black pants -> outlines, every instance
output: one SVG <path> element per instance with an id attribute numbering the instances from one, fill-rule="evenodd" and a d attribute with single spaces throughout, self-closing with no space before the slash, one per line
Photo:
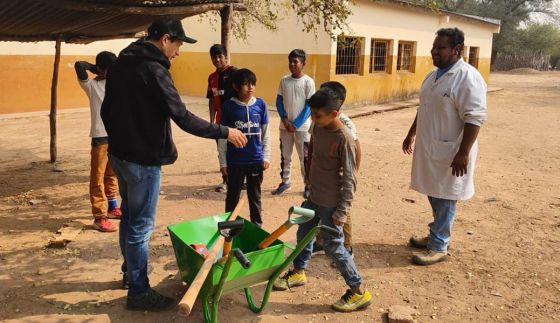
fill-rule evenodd
<path id="1" fill-rule="evenodd" d="M 227 194 L 225 206 L 226 212 L 230 212 L 233 211 L 239 200 L 242 188 L 245 178 L 247 179 L 247 191 L 249 203 L 251 222 L 262 226 L 261 209 L 261 186 L 263 179 L 263 170 L 262 165 L 254 165 L 252 166 L 228 166 Z"/>

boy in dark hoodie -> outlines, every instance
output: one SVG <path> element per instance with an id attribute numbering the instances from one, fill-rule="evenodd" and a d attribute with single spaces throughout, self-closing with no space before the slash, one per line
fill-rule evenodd
<path id="1" fill-rule="evenodd" d="M 227 175 L 227 183 L 226 212 L 232 211 L 238 202 L 244 181 L 246 177 L 251 222 L 261 226 L 263 222 L 261 216 L 261 186 L 263 179 L 263 172 L 270 166 L 270 151 L 268 125 L 268 116 L 266 104 L 262 99 L 253 97 L 256 83 L 256 75 L 248 69 L 239 69 L 232 75 L 232 85 L 237 95 L 225 102 L 222 110 L 221 125 L 237 128 L 245 134 L 248 140 L 247 146 L 239 149 L 230 144 L 226 144 L 225 140 L 220 140 L 219 147 L 219 155 L 221 171 Z"/>

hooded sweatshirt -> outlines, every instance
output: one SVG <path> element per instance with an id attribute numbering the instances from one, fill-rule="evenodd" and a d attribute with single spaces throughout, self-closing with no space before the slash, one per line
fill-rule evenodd
<path id="1" fill-rule="evenodd" d="M 174 163 L 178 156 L 176 147 L 173 141 L 170 122 L 171 119 L 183 130 L 196 136 L 217 139 L 228 137 L 228 128 L 220 125 L 212 124 L 205 120 L 198 117 L 187 110 L 178 93 L 169 72 L 170 62 L 160 49 L 149 42 L 143 40 L 139 40 L 131 44 L 120 53 L 116 62 L 109 70 L 107 77 L 105 98 L 102 105 L 101 112 L 102 119 L 109 137 L 109 153 L 120 159 L 147 166 L 165 165 Z"/>
<path id="2" fill-rule="evenodd" d="M 234 97 L 224 103 L 221 120 L 222 125 L 238 129 L 246 135 L 248 142 L 244 148 L 237 148 L 224 140 L 220 140 L 219 145 L 219 153 L 220 167 L 243 166 L 247 166 L 262 165 L 263 161 L 270 161 L 270 150 L 268 126 L 268 116 L 266 104 L 262 99 L 252 97 L 248 103 L 243 103 Z"/>

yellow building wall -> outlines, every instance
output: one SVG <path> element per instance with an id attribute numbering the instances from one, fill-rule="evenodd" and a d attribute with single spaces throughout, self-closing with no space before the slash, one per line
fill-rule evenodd
<path id="1" fill-rule="evenodd" d="M 314 79 L 317 87 L 323 82 L 329 80 L 336 80 L 347 86 L 347 104 L 367 104 L 408 97 L 417 93 L 426 74 L 433 69 L 430 52 L 436 31 L 441 28 L 458 27 L 465 32 L 467 46 L 479 47 L 478 69 L 487 81 L 490 73 L 490 61 L 493 33 L 498 31 L 498 27 L 454 16 L 446 16 L 428 11 L 404 7 L 398 4 L 360 0 L 355 3 L 352 16 L 347 20 L 351 30 L 349 36 L 361 37 L 364 41 L 361 50 L 361 63 L 359 75 L 336 75 L 336 43 L 323 32 L 316 37 L 312 34 L 303 33 L 294 16 L 289 16 L 280 21 L 277 33 L 269 31 L 254 24 L 249 30 L 249 36 L 246 41 L 233 39 L 230 49 L 230 58 L 233 66 L 251 68 L 257 75 L 257 96 L 263 97 L 268 103 L 274 106 L 277 88 L 280 78 L 288 73 L 287 55 L 293 48 L 302 48 L 309 54 L 305 72 Z M 220 41 L 219 31 L 211 27 L 209 22 L 195 18 L 190 18 L 183 21 L 186 30 L 199 40 L 196 44 L 184 46 L 181 56 L 172 63 L 172 73 L 179 91 L 190 95 L 201 96 L 206 93 L 207 77 L 214 69 L 209 58 L 208 50 L 211 45 Z M 369 73 L 371 39 L 388 39 L 392 41 L 389 60 L 391 65 L 390 73 Z M 414 72 L 396 71 L 396 66 L 399 41 L 414 41 Z"/>
<path id="2" fill-rule="evenodd" d="M 0 84 L 0 114 L 50 110 L 51 84 L 54 60 L 54 42 L 19 43 L 15 42 L 0 42 L 0 76 L 2 80 Z M 68 108 L 89 107 L 88 98 L 78 84 L 74 67 L 75 60 L 84 60 L 94 63 L 96 54 L 101 51 L 106 50 L 117 53 L 133 40 L 127 39 L 123 40 L 101 41 L 85 45 L 61 44 L 62 53 L 60 63 L 58 86 L 58 108 L 63 109 Z"/>
<path id="3" fill-rule="evenodd" d="M 40 55 L 0 55 L 0 69 L 3 75 L 0 84 L 0 113 L 10 113 L 50 110 L 51 84 L 54 60 L 54 56 Z M 95 60 L 94 56 L 67 56 L 61 56 L 58 85 L 58 108 L 72 108 L 88 106 L 88 100 L 83 90 L 79 87 L 73 65 L 76 60 Z"/>
<path id="4" fill-rule="evenodd" d="M 404 8 L 400 5 L 366 0 L 358 0 L 348 21 L 352 35 L 363 37 L 361 75 L 335 75 L 336 45 L 324 32 L 315 35 L 302 32 L 295 16 L 289 15 L 280 19 L 277 32 L 268 31 L 256 24 L 250 25 L 247 40 L 233 40 L 231 46 L 231 62 L 234 66 L 251 68 L 258 76 L 257 95 L 264 98 L 269 105 L 274 105 L 278 83 L 281 77 L 288 74 L 287 55 L 293 48 L 302 48 L 309 54 L 305 72 L 313 78 L 317 86 L 330 79 L 339 81 L 346 85 L 348 92 L 347 104 L 381 102 L 410 95 L 417 92 L 424 77 L 432 68 L 429 52 L 437 29 L 456 26 L 464 30 L 466 35 L 466 45 L 479 47 L 478 69 L 487 80 L 490 72 L 490 58 L 493 32 L 498 32 L 496 27 L 453 16 L 449 17 L 416 9 Z M 0 75 L 4 81 L 0 83 L 0 113 L 48 110 L 50 105 L 50 93 L 54 53 L 54 42 L 21 43 L 13 42 L 0 42 Z M 185 44 L 179 57 L 173 61 L 171 70 L 176 86 L 181 93 L 194 96 L 206 96 L 207 76 L 214 70 L 207 53 L 211 45 L 220 41 L 219 27 L 210 21 L 192 17 L 183 21 L 187 34 L 199 40 L 195 45 Z M 88 107 L 87 98 L 77 83 L 73 65 L 76 60 L 94 60 L 95 55 L 104 49 L 118 53 L 133 39 L 95 42 L 87 45 L 75 45 L 63 44 L 58 87 L 58 108 Z M 391 39 L 393 45 L 391 49 L 392 72 L 388 74 L 369 73 L 370 42 L 372 38 Z M 395 66 L 399 40 L 415 41 L 415 72 L 397 72 Z"/>

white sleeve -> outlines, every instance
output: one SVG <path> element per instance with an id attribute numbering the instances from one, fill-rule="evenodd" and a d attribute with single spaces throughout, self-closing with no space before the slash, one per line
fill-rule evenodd
<path id="1" fill-rule="evenodd" d="M 487 119 L 486 88 L 486 84 L 480 74 L 476 71 L 472 71 L 468 70 L 457 85 L 454 100 L 459 113 L 460 118 L 466 123 L 469 123 L 480 127 Z"/>
<path id="2" fill-rule="evenodd" d="M 277 91 L 277 95 L 279 95 L 283 96 L 283 91 L 282 87 L 284 78 L 281 78 L 280 83 L 279 81 L 279 86 Z"/>
<path id="3" fill-rule="evenodd" d="M 80 86 L 84 91 L 89 98 L 91 95 L 92 89 L 93 83 L 92 85 L 93 80 L 92 79 L 88 79 L 86 80 L 78 80 L 78 82 Z"/>
<path id="4" fill-rule="evenodd" d="M 308 81 L 306 83 L 306 99 L 310 99 L 310 98 L 315 92 L 315 85 L 314 80 L 310 77 L 308 77 Z"/>
<path id="5" fill-rule="evenodd" d="M 218 142 L 218 156 L 219 160 L 220 168 L 227 167 L 227 140 L 225 139 L 219 139 Z"/>
<path id="6" fill-rule="evenodd" d="M 271 156 L 270 134 L 270 131 L 268 131 L 268 125 L 270 124 L 266 123 L 268 124 L 263 124 L 261 130 L 262 130 L 262 134 L 263 156 L 264 161 L 266 161 L 270 162 Z"/>
<path id="7" fill-rule="evenodd" d="M 341 121 L 348 129 L 352 136 L 353 140 L 358 140 L 358 136 L 357 129 L 354 123 L 353 122 L 346 114 L 342 113 L 341 113 L 339 117 Z"/>

